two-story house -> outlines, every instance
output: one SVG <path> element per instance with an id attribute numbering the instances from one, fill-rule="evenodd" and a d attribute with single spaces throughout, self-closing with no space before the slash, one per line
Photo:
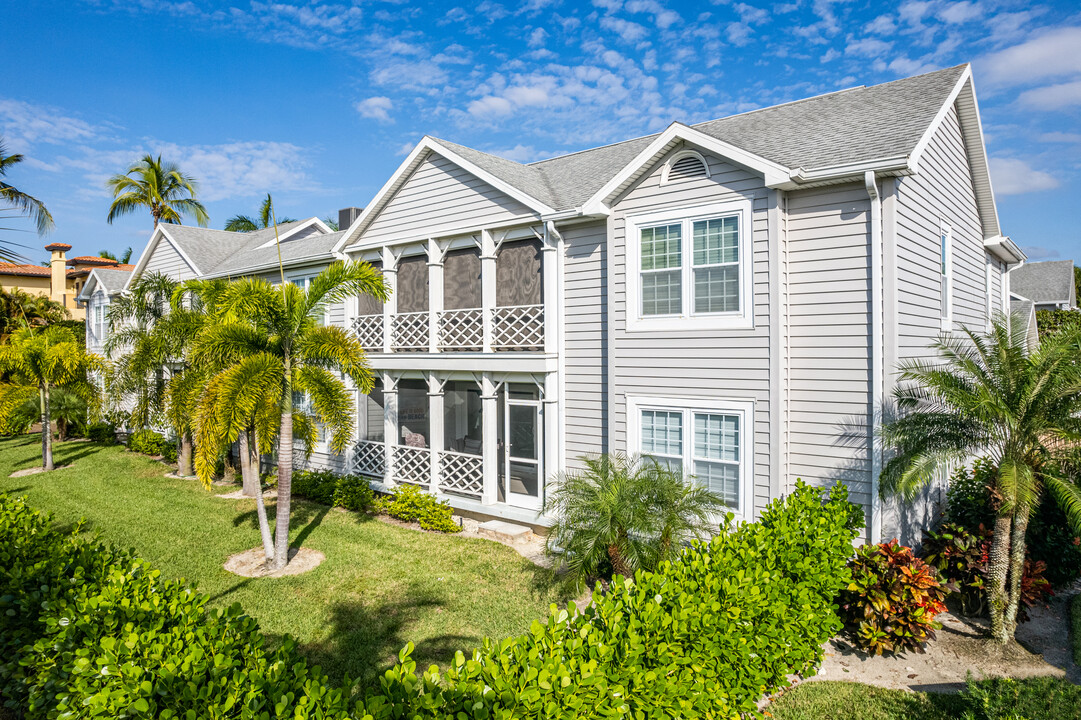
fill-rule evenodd
<path id="1" fill-rule="evenodd" d="M 681 467 L 723 497 L 739 518 L 754 518 L 768 501 L 789 492 L 798 477 L 817 485 L 842 480 L 867 511 L 867 539 L 904 535 L 925 522 L 928 508 L 883 508 L 876 483 L 883 461 L 873 421 L 891 390 L 899 361 L 929 356 L 928 344 L 941 333 L 986 323 L 1009 303 L 1008 270 L 1025 257 L 999 228 L 970 68 L 962 66 L 877 86 L 856 88 L 690 126 L 675 122 L 662 133 L 525 165 L 426 136 L 347 229 L 295 241 L 334 257 L 368 261 L 381 269 L 394 294 L 384 305 L 356 297 L 339 312 L 367 348 L 380 382 L 369 396 L 358 396 L 358 440 L 345 458 L 328 458 L 328 465 L 368 475 L 379 488 L 406 482 L 423 486 L 463 511 L 543 526 L 546 490 L 558 471 L 576 468 L 584 453 L 638 452 Z M 234 274 L 263 272 L 246 259 L 238 252 Z M 137 269 L 159 262 L 153 239 Z"/>

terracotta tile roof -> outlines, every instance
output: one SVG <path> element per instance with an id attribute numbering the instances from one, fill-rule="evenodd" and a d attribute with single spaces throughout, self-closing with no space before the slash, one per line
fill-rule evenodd
<path id="1" fill-rule="evenodd" d="M 62 243 L 52 243 L 43 248 L 48 251 L 60 250 L 67 251 L 73 248 L 70 244 Z"/>
<path id="2" fill-rule="evenodd" d="M 118 265 L 118 261 L 98 256 L 79 256 L 67 259 L 67 265 L 79 265 L 83 264 L 88 265 L 113 266 Z"/>
<path id="3" fill-rule="evenodd" d="M 51 273 L 49 266 L 28 265 L 16 264 L 4 262 L 0 262 L 0 275 L 39 276 L 49 277 Z"/>

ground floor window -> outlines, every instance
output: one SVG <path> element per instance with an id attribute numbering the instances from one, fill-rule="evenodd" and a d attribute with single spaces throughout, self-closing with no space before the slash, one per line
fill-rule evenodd
<path id="1" fill-rule="evenodd" d="M 726 505 L 741 515 L 746 515 L 750 504 L 751 471 L 750 443 L 753 403 L 746 401 L 664 398 L 628 397 L 630 450 L 673 468 L 681 468 L 691 478 L 722 498 Z"/>

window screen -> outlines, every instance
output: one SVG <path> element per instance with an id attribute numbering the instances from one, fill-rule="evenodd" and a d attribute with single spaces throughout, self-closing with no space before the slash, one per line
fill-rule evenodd
<path id="1" fill-rule="evenodd" d="M 643 455 L 650 457 L 673 468 L 681 468 L 683 453 L 683 413 L 678 411 L 642 410 L 641 415 L 641 451 Z"/>
<path id="2" fill-rule="evenodd" d="M 479 252 L 475 247 L 449 251 L 444 261 L 444 308 L 449 310 L 454 309 L 472 309 L 481 307 L 481 264 Z"/>
<path id="3" fill-rule="evenodd" d="M 497 287 L 497 306 L 501 307 L 543 304 L 542 282 L 542 259 L 541 244 L 539 240 L 505 242 L 500 248 L 496 261 Z"/>
<path id="4" fill-rule="evenodd" d="M 739 509 L 740 420 L 739 416 L 708 413 L 694 413 L 693 473 L 697 482 L 722 498 L 729 507 Z"/>
<path id="5" fill-rule="evenodd" d="M 694 308 L 696 313 L 738 312 L 740 308 L 739 281 L 739 216 L 726 217 L 697 221 L 693 223 Z"/>
<path id="6" fill-rule="evenodd" d="M 397 281 L 397 311 L 401 313 L 420 312 L 428 310 L 429 302 L 427 258 L 424 254 L 400 259 L 398 264 Z"/>
<path id="7" fill-rule="evenodd" d="M 367 315 L 378 315 L 383 313 L 383 303 L 377 299 L 367 294 L 360 294 L 358 298 L 358 315 L 362 316 Z M 382 272 L 382 263 L 378 261 L 370 263 L 375 270 Z"/>
<path id="8" fill-rule="evenodd" d="M 656 315 L 675 315 L 680 313 L 682 309 L 681 273 L 682 259 L 682 227 L 679 223 L 662 226 L 642 229 L 640 238 L 641 246 L 641 280 L 642 312 L 643 316 Z"/>

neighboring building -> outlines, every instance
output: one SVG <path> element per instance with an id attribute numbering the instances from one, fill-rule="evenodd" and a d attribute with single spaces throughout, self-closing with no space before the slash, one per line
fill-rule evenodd
<path id="1" fill-rule="evenodd" d="M 73 319 L 84 320 L 84 309 L 76 300 L 93 268 L 130 269 L 134 266 L 121 264 L 114 260 L 95 256 L 80 256 L 69 259 L 65 256 L 72 246 L 64 243 L 51 243 L 44 248 L 51 253 L 50 266 L 26 264 L 0 263 L 0 287 L 7 289 L 16 288 L 32 294 L 48 296 L 69 310 Z"/>
<path id="2" fill-rule="evenodd" d="M 393 293 L 385 305 L 360 297 L 328 312 L 328 321 L 352 328 L 368 351 L 379 382 L 370 396 L 358 396 L 357 441 L 344 457 L 319 456 L 328 466 L 368 475 L 380 489 L 406 483 L 422 485 L 463 511 L 543 525 L 546 488 L 559 470 L 579 468 L 583 453 L 641 452 L 685 468 L 726 499 L 738 517 L 750 519 L 801 479 L 820 486 L 841 480 L 867 512 L 866 538 L 908 537 L 929 520 L 930 504 L 904 511 L 878 502 L 877 479 L 882 463 L 871 422 L 894 386 L 898 362 L 929 356 L 928 345 L 942 332 L 986 324 L 1009 304 L 1008 270 L 1026 257 L 999 229 L 970 69 L 967 65 L 873 87 L 856 88 L 692 126 L 675 123 L 662 133 L 525 165 L 434 138 L 424 138 L 356 220 L 342 219 L 343 232 L 327 233 L 311 219 L 281 235 L 287 278 L 298 282 L 337 256 L 368 261 L 381 269 Z M 165 225 L 155 233 L 135 272 L 157 268 L 178 277 L 272 274 L 278 260 L 272 239 Z"/>
<path id="3" fill-rule="evenodd" d="M 88 351 L 104 355 L 104 344 L 109 331 L 108 316 L 109 308 L 114 299 L 123 292 L 135 268 L 131 264 L 114 267 L 97 267 L 90 271 L 76 299 L 80 306 L 85 309 L 86 321 L 86 346 Z"/>
<path id="4" fill-rule="evenodd" d="M 1012 294 L 1021 298 L 1031 300 L 1037 310 L 1077 309 L 1076 285 L 1073 260 L 1063 260 L 1026 263 L 1010 272 L 1010 290 Z"/>

